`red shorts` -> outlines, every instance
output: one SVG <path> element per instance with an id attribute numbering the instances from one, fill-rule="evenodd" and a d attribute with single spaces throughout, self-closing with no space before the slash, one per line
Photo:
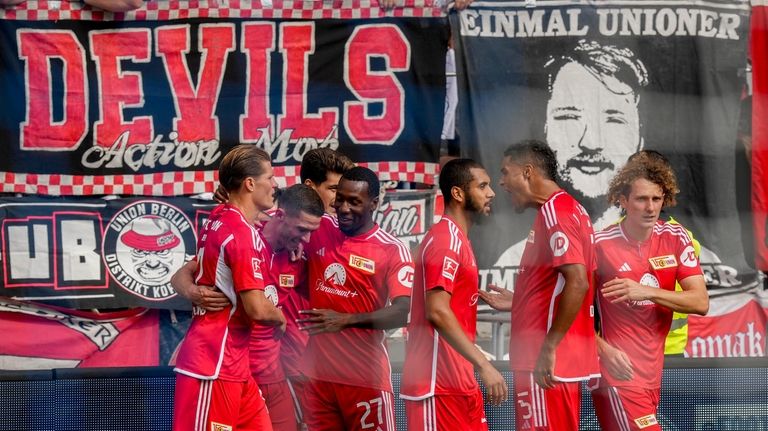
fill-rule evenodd
<path id="1" fill-rule="evenodd" d="M 308 378 L 302 375 L 303 376 L 291 376 L 287 378 L 287 380 L 296 416 L 297 423 L 302 424 L 304 423 L 304 413 L 306 410 L 306 398 L 305 394 L 306 390 L 306 386 L 308 382 Z"/>
<path id="2" fill-rule="evenodd" d="M 270 416 L 273 431 L 297 431 L 298 427 L 293 400 L 288 382 L 284 380 L 280 382 L 268 384 L 258 384 L 263 396 Z"/>
<path id="3" fill-rule="evenodd" d="M 476 394 L 466 395 L 437 395 L 421 400 L 405 400 L 405 407 L 407 418 L 407 430 L 412 431 L 449 431 L 456 430 L 479 431 L 488 431 L 488 426 L 484 411 L 482 393 L 478 390 Z"/>
<path id="4" fill-rule="evenodd" d="M 305 412 L 305 421 L 310 431 L 369 430 L 395 431 L 395 425 L 393 396 L 391 392 L 370 388 L 340 384 L 310 379 L 306 387 L 305 393 L 307 404 L 307 408 Z"/>
<path id="5" fill-rule="evenodd" d="M 173 431 L 190 431 L 231 430 L 246 431 L 267 430 L 271 429 L 270 419 L 258 386 L 252 378 L 245 382 L 236 382 L 220 380 L 201 380 L 177 373 L 175 387 L 173 423 Z"/>
<path id="6" fill-rule="evenodd" d="M 659 401 L 660 389 L 649 389 L 626 387 L 601 387 L 591 391 L 596 414 L 602 429 L 608 431 L 628 431 L 632 430 L 653 431 L 662 431 L 656 417 Z"/>
<path id="7" fill-rule="evenodd" d="M 553 389 L 544 389 L 536 384 L 532 372 L 516 371 L 514 375 L 514 390 L 516 425 L 516 429 L 520 430 L 543 431 L 555 430 L 560 431 L 578 431 L 581 395 L 580 382 L 558 382 Z"/>

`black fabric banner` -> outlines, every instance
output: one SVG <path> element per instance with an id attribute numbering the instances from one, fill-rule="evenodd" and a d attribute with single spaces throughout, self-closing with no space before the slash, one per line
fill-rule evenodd
<path id="1" fill-rule="evenodd" d="M 170 278 L 182 265 L 196 255 L 197 233 L 214 207 L 215 203 L 190 198 L 72 199 L 37 197 L 0 198 L 0 295 L 20 300 L 42 302 L 73 308 L 115 308 L 139 306 L 156 308 L 189 309 L 190 304 L 176 294 L 170 285 Z M 400 239 L 407 245 L 415 247 L 431 225 L 434 205 L 434 191 L 386 192 L 375 218 L 381 227 Z"/>
<path id="2" fill-rule="evenodd" d="M 409 165 L 385 164 L 374 167 L 386 179 L 414 180 L 413 174 L 425 174 L 436 167 L 445 94 L 445 55 L 448 28 L 443 18 L 371 19 L 367 20 L 280 20 L 192 19 L 177 21 L 0 21 L 0 164 L 0 174 L 5 176 L 1 191 L 64 195 L 114 194 L 175 195 L 212 191 L 220 158 L 237 143 L 254 143 L 270 152 L 279 177 L 292 181 L 304 153 L 318 146 L 338 149 L 357 162 L 417 162 Z"/>
<path id="3" fill-rule="evenodd" d="M 740 96 L 744 87 L 743 70 L 746 64 L 746 45 L 749 26 L 749 3 L 741 0 L 713 1 L 624 2 L 610 0 L 565 6 L 559 1 L 542 0 L 526 2 L 483 1 L 474 3 L 470 9 L 451 16 L 452 31 L 457 37 L 457 59 L 459 90 L 459 128 L 464 146 L 493 174 L 499 171 L 504 148 L 517 140 L 535 138 L 546 140 L 557 153 L 562 185 L 588 209 L 598 230 L 619 219 L 618 210 L 608 205 L 605 195 L 609 181 L 632 153 L 643 148 L 661 151 L 674 164 L 682 192 L 678 197 L 679 206 L 667 211 L 689 229 L 702 244 L 701 262 L 713 302 L 710 314 L 717 315 L 748 299 L 758 285 L 758 276 L 745 257 L 740 234 L 751 226 L 741 224 L 738 210 L 750 197 L 735 187 L 748 172 L 738 169 L 735 154 Z M 493 216 L 473 233 L 483 286 L 491 283 L 512 289 L 524 243 L 534 216 L 533 210 L 516 216 L 502 190 L 498 190 Z"/>

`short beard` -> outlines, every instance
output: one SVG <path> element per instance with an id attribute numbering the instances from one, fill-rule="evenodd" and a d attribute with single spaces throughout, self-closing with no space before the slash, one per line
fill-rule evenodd
<path id="1" fill-rule="evenodd" d="M 480 204 L 470 196 L 468 194 L 468 199 L 465 201 L 463 209 L 464 211 L 468 212 L 473 223 L 477 223 L 487 218 L 488 214 L 484 213 L 484 205 Z"/>

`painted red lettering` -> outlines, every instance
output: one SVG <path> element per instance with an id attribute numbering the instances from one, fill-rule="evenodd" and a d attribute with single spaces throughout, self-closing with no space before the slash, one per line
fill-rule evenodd
<path id="1" fill-rule="evenodd" d="M 21 148 L 27 150 L 66 151 L 76 149 L 85 137 L 87 129 L 88 95 L 85 72 L 85 51 L 72 31 L 56 31 L 22 30 L 17 33 L 20 57 L 25 61 L 25 87 L 27 108 L 25 121 L 21 125 Z M 51 62 L 54 58 L 63 61 L 63 88 L 52 89 Z M 53 98 L 60 95 L 63 99 L 63 119 L 57 122 L 53 117 Z"/>
<path id="2" fill-rule="evenodd" d="M 307 98 L 308 72 L 307 68 L 309 55 L 313 53 L 315 48 L 314 33 L 314 23 L 289 23 L 281 24 L 280 29 L 281 51 L 284 57 L 283 104 L 283 115 L 279 116 L 278 130 L 294 129 L 293 136 L 318 138 L 323 140 L 338 122 L 338 108 L 328 108 L 320 109 L 318 114 L 308 114 L 307 109 L 308 103 Z"/>
<path id="3" fill-rule="evenodd" d="M 197 84 L 194 85 L 186 60 L 186 55 L 190 50 L 189 25 L 160 27 L 156 31 L 157 52 L 162 55 L 168 77 L 171 83 L 172 91 L 178 116 L 173 121 L 173 128 L 178 134 L 177 140 L 190 142 L 202 140 L 216 140 L 219 135 L 219 122 L 214 112 L 220 93 L 227 56 L 234 50 L 234 24 L 203 24 L 199 26 L 198 49 L 201 54 Z"/>
<path id="4" fill-rule="evenodd" d="M 247 97 L 245 109 L 245 114 L 240 116 L 240 138 L 242 142 L 253 142 L 258 140 L 261 133 L 258 129 L 268 128 L 273 131 L 273 126 L 269 112 L 269 89 L 270 53 L 274 52 L 275 46 L 275 23 L 244 23 L 242 33 L 242 47 L 245 51 L 247 59 L 246 73 Z"/>
<path id="5" fill-rule="evenodd" d="M 140 73 L 134 72 L 122 72 L 121 61 L 128 59 L 142 63 L 150 62 L 150 31 L 146 29 L 124 29 L 122 30 L 94 31 L 90 33 L 90 44 L 97 71 L 99 85 L 100 111 L 99 119 L 94 123 L 94 144 L 105 147 L 111 147 L 122 133 L 129 132 L 127 145 L 137 143 L 146 144 L 152 141 L 154 134 L 151 116 L 138 116 L 126 123 L 123 114 L 124 107 L 140 108 L 144 106 L 145 100 Z"/>
<path id="6" fill-rule="evenodd" d="M 410 66 L 410 46 L 401 31 L 395 25 L 366 25 L 357 27 L 346 44 L 344 78 L 346 84 L 359 101 L 345 103 L 344 123 L 350 138 L 357 144 L 377 144 L 392 145 L 400 135 L 404 127 L 404 107 L 405 95 L 402 86 L 393 72 L 406 71 Z M 382 71 L 371 71 L 370 60 L 374 57 L 381 57 L 387 67 Z M 382 115 L 371 115 L 369 112 L 371 103 L 383 103 Z"/>

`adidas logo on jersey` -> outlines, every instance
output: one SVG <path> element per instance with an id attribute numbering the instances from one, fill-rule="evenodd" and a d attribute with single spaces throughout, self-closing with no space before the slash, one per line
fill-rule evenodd
<path id="1" fill-rule="evenodd" d="M 316 251 L 316 254 L 320 256 L 324 256 L 325 252 L 325 248 L 323 247 L 320 248 L 320 249 Z"/>
<path id="2" fill-rule="evenodd" d="M 619 272 L 627 272 L 632 271 L 632 270 L 628 263 L 626 262 L 624 262 L 622 266 L 619 268 Z"/>

